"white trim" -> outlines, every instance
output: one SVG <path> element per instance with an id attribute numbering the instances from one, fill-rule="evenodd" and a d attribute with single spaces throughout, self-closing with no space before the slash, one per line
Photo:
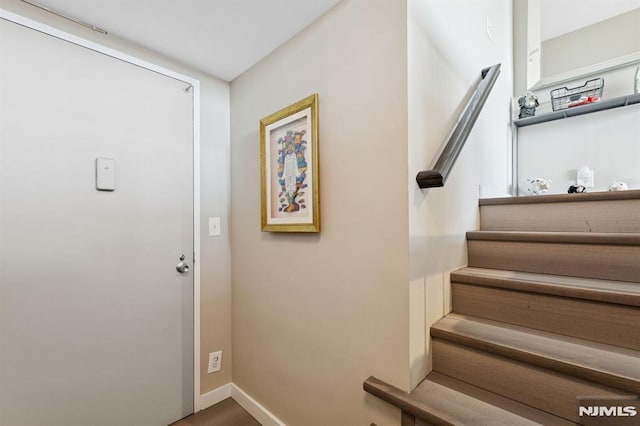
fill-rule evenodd
<path id="1" fill-rule="evenodd" d="M 201 411 L 212 406 L 232 396 L 232 383 L 228 383 L 218 388 L 208 392 L 199 396 L 199 404 L 198 402 Z"/>
<path id="2" fill-rule="evenodd" d="M 194 412 L 200 411 L 200 400 L 204 400 L 200 393 L 200 272 L 200 153 L 200 80 L 173 71 L 88 40 L 0 8 L 0 18 L 31 29 L 80 46 L 111 57 L 149 70 L 192 85 L 193 89 L 193 154 L 194 226 L 193 230 L 194 258 L 193 272 L 194 282 L 194 297 L 193 301 L 194 327 Z"/>
<path id="3" fill-rule="evenodd" d="M 201 410 L 208 408 L 230 397 L 255 418 L 258 422 L 264 426 L 286 426 L 286 424 L 279 419 L 259 403 L 240 388 L 233 383 L 229 383 L 200 396 L 198 404 Z"/>
<path id="4" fill-rule="evenodd" d="M 231 382 L 231 397 L 260 423 L 264 426 L 286 426 L 285 423 L 280 420 L 263 406 L 236 385 Z"/>
<path id="5" fill-rule="evenodd" d="M 62 31 L 50 26 L 16 14 L 0 8 L 0 18 L 7 20 L 43 33 L 106 55 L 158 73 L 187 83 L 194 84 L 200 80 L 172 71 L 168 69 L 137 58 L 108 47 L 82 38 L 67 32 Z"/>
<path id="6" fill-rule="evenodd" d="M 193 355 L 194 359 L 194 378 L 193 382 L 194 388 L 194 413 L 200 410 L 201 391 L 200 388 L 200 340 L 201 318 L 200 312 L 201 290 L 201 241 L 200 237 L 201 223 L 200 206 L 201 202 L 200 197 L 200 112 L 200 84 L 199 80 L 193 80 L 192 84 L 194 92 L 193 95 L 194 109 L 193 114 L 193 123 L 194 127 L 193 131 L 194 145 L 193 149 L 194 197 L 194 233 L 193 240 L 194 248 L 193 269 L 194 273 L 193 294 L 193 304 L 194 325 L 193 329 L 194 337 L 193 341 L 194 345 Z"/>

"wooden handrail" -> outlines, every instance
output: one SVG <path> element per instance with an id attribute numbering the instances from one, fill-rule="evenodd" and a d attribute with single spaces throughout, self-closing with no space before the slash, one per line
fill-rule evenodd
<path id="1" fill-rule="evenodd" d="M 464 146 L 469 135 L 489 95 L 500 72 L 501 64 L 497 64 L 482 70 L 480 79 L 474 92 L 466 106 L 447 142 L 431 170 L 422 171 L 417 174 L 416 180 L 420 188 L 441 187 L 443 186 Z"/>

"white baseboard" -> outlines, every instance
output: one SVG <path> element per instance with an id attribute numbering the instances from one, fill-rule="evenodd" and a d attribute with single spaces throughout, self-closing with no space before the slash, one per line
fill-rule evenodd
<path id="1" fill-rule="evenodd" d="M 203 410 L 212 406 L 232 396 L 232 383 L 229 383 L 218 388 L 208 392 L 200 395 L 199 400 L 197 406 L 197 411 Z"/>
<path id="2" fill-rule="evenodd" d="M 280 420 L 254 399 L 236 385 L 231 382 L 216 389 L 200 395 L 197 406 L 197 411 L 203 410 L 212 406 L 230 397 L 231 397 L 260 423 L 264 426 L 287 426 Z"/>
<path id="3" fill-rule="evenodd" d="M 274 415 L 235 384 L 231 383 L 231 397 L 260 423 L 264 426 L 286 426 L 285 423 L 280 420 Z"/>

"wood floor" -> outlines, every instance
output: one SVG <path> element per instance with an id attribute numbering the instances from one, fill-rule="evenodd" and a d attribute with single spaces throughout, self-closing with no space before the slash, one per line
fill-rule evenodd
<path id="1" fill-rule="evenodd" d="M 185 418 L 169 426 L 261 426 L 260 423 L 231 398 L 227 399 L 213 406 Z"/>

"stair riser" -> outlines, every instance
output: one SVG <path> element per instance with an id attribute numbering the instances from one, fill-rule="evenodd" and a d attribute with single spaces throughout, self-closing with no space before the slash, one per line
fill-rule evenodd
<path id="1" fill-rule="evenodd" d="M 490 205 L 480 206 L 481 230 L 492 231 L 534 231 L 565 232 L 640 233 L 640 217 L 637 213 L 640 209 L 640 199 L 635 200 L 626 200 L 583 202 L 546 203 L 536 204 Z"/>
<path id="2" fill-rule="evenodd" d="M 636 282 L 640 281 L 640 246 L 630 245 L 609 245 L 507 241 L 476 240 L 468 240 L 468 258 L 469 266 L 487 268 L 591 278 L 605 279 Z"/>
<path id="3" fill-rule="evenodd" d="M 446 375 L 525 404 L 562 417 L 571 421 L 577 421 L 576 397 L 585 395 L 600 396 L 623 395 L 627 393 L 590 382 L 509 359 L 451 343 L 435 338 L 432 343 L 433 353 L 433 370 Z"/>
<path id="4" fill-rule="evenodd" d="M 453 312 L 541 330 L 636 350 L 640 350 L 640 309 L 628 306 L 602 303 L 533 293 L 456 283 L 452 283 L 452 292 Z"/>

